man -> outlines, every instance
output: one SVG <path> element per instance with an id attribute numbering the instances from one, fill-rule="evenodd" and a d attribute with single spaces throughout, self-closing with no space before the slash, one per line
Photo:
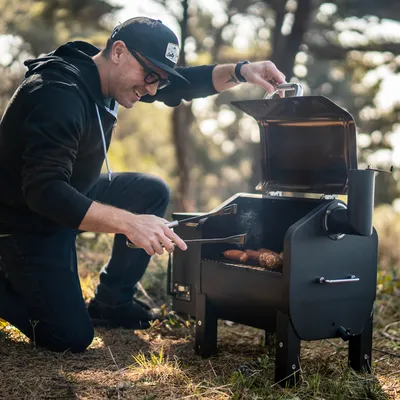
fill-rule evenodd
<path id="1" fill-rule="evenodd" d="M 13 324 L 38 345 L 57 351 L 84 351 L 93 339 L 93 324 L 140 329 L 146 328 L 154 316 L 148 307 L 134 298 L 136 284 L 142 276 L 152 255 L 173 251 L 174 244 L 184 251 L 187 245 L 168 227 L 163 216 L 169 201 L 169 189 L 160 179 L 144 174 L 134 173 L 112 174 L 108 164 L 107 153 L 116 119 L 118 104 L 131 109 L 137 101 L 161 101 L 170 106 L 178 106 L 181 101 L 215 94 L 245 81 L 261 86 L 269 92 L 275 89 L 270 82 L 283 83 L 286 79 L 270 61 L 263 62 L 176 68 L 179 53 L 178 40 L 174 33 L 159 21 L 142 17 L 131 19 L 115 28 L 103 51 L 85 42 L 69 42 L 42 58 L 26 61 L 27 76 L 8 104 L 0 125 L 0 317 Z M 75 239 L 79 231 L 116 233 L 111 257 L 101 273 L 99 286 L 87 309 L 84 303 L 78 278 Z M 126 246 L 126 237 L 140 248 L 132 250 Z M 99 175 L 104 159 L 109 174 Z"/>

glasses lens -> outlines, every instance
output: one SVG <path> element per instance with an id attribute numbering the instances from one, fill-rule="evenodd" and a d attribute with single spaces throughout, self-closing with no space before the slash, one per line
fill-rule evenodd
<path id="1" fill-rule="evenodd" d="M 145 78 L 145 83 L 150 84 L 158 83 L 157 89 L 159 90 L 163 88 L 164 88 L 170 84 L 170 82 L 168 79 L 164 79 L 160 77 L 157 73 L 153 72 L 154 73 L 149 73 Z"/>
<path id="2" fill-rule="evenodd" d="M 131 53 L 138 62 L 140 63 L 144 70 L 147 74 L 144 79 L 145 83 L 149 84 L 153 84 L 159 82 L 157 89 L 159 90 L 163 88 L 164 88 L 170 84 L 170 81 L 167 79 L 163 79 L 159 74 L 154 71 L 141 60 L 134 50 L 130 50 Z"/>
<path id="3" fill-rule="evenodd" d="M 147 84 L 153 84 L 160 81 L 161 79 L 161 77 L 155 72 L 149 72 L 145 77 L 144 79 Z"/>

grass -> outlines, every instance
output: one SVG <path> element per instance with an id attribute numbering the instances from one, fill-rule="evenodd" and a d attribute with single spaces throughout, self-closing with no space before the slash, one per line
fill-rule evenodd
<path id="1" fill-rule="evenodd" d="M 302 342 L 301 359 L 302 380 L 295 388 L 285 389 L 274 383 L 274 344 L 264 345 L 264 331 L 236 324 L 229 325 L 224 321 L 219 321 L 219 355 L 204 360 L 194 354 L 193 347 L 194 323 L 185 321 L 170 312 L 166 321 L 156 323 L 147 331 L 114 330 L 96 329 L 96 336 L 90 348 L 84 354 L 54 353 L 35 347 L 14 328 L 5 323 L 1 324 L 0 341 L 0 399 L 138 399 L 142 400 L 169 399 L 258 399 L 287 400 L 400 399 L 400 290 L 395 271 L 386 270 L 379 273 L 374 332 L 372 374 L 358 374 L 347 367 L 347 344 L 339 339 L 310 342 Z M 97 272 L 106 259 L 106 252 L 110 246 L 109 236 L 103 234 L 99 237 L 87 237 L 79 241 L 81 280 L 85 298 L 89 299 L 97 282 Z M 148 292 L 158 304 L 168 303 L 165 293 L 165 258 L 154 259 L 142 282 Z"/>

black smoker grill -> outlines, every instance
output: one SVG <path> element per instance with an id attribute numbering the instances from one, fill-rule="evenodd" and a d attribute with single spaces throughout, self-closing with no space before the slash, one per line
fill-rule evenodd
<path id="1" fill-rule="evenodd" d="M 239 193 L 227 200 L 218 209 L 234 204 L 236 212 L 202 218 L 201 214 L 175 213 L 175 221 L 197 216 L 198 221 L 179 224 L 174 231 L 183 239 L 200 239 L 221 238 L 217 243 L 188 242 L 188 250 L 184 253 L 177 248 L 173 253 L 168 272 L 168 293 L 173 296 L 173 310 L 196 318 L 195 350 L 199 355 L 208 356 L 214 354 L 217 348 L 217 320 L 221 318 L 276 333 L 275 381 L 285 385 L 292 385 L 299 379 L 300 347 L 301 340 L 315 340 L 340 337 L 349 343 L 349 364 L 356 370 L 364 369 L 370 372 L 372 347 L 373 305 L 376 294 L 377 254 L 378 237 L 372 225 L 375 173 L 374 169 L 358 170 L 357 165 L 355 124 L 351 115 L 323 96 L 294 97 L 239 101 L 231 103 L 254 118 L 260 127 L 261 142 L 262 181 L 257 188 L 262 194 Z M 252 249 L 265 248 L 284 253 L 283 266 L 277 269 L 266 269 L 225 259 L 222 254 L 226 249 Z M 240 246 L 232 236 L 246 233 L 246 243 Z M 334 196 L 348 193 L 348 204 Z M 304 194 L 321 194 L 320 198 Z"/>

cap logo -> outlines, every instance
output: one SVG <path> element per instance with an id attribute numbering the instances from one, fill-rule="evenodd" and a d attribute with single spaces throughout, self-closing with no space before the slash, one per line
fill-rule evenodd
<path id="1" fill-rule="evenodd" d="M 175 64 L 178 62 L 179 52 L 179 46 L 173 43 L 168 43 L 165 55 L 166 58 L 171 61 Z"/>

